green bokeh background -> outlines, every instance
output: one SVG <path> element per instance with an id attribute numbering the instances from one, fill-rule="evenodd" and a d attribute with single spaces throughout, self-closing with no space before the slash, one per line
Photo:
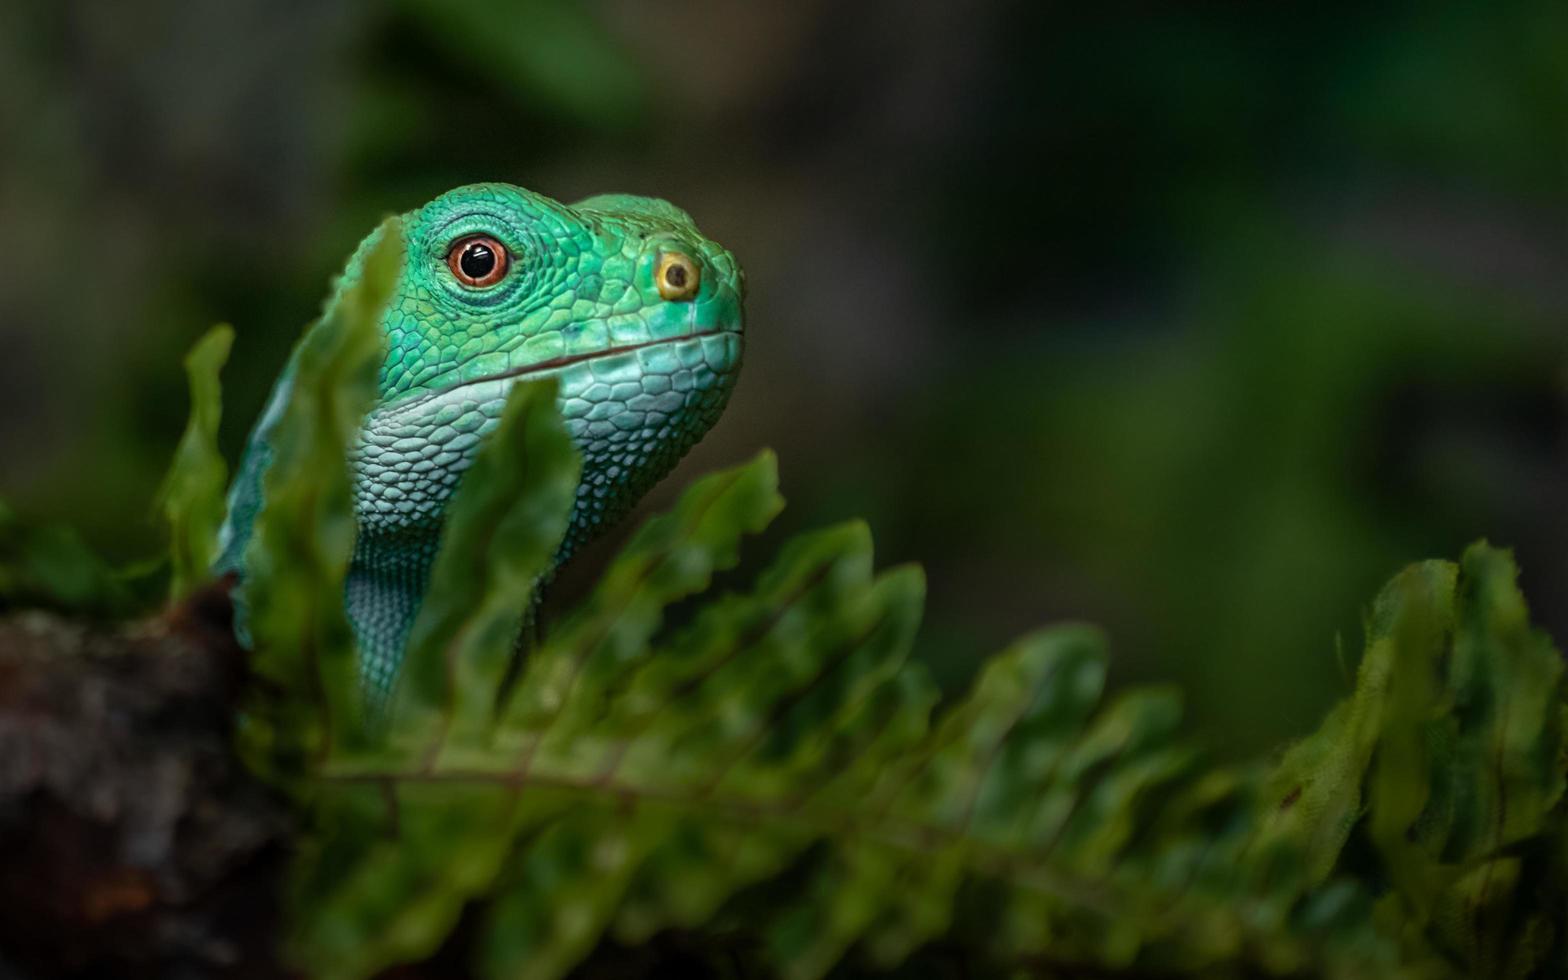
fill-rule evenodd
<path id="1" fill-rule="evenodd" d="M 138 5 L 20 1 L 0 5 L 0 495 L 29 518 L 70 520 L 107 554 L 133 560 L 157 547 L 150 498 L 184 421 L 181 353 L 214 321 L 236 324 L 223 442 L 235 454 L 277 368 L 344 257 L 377 220 L 467 180 L 510 180 L 567 200 L 611 189 L 670 197 L 743 260 L 751 283 L 747 365 L 728 416 L 648 505 L 660 506 L 693 474 L 776 446 L 791 506 L 772 536 L 864 514 L 886 561 L 922 560 L 932 590 L 921 650 L 946 684 L 963 683 L 982 655 L 1037 622 L 1085 617 L 1110 629 L 1119 678 L 1177 682 L 1211 743 L 1237 754 L 1307 730 L 1348 681 L 1336 638 L 1354 651 L 1364 602 L 1405 561 L 1456 554 L 1477 536 L 1517 548 L 1538 620 L 1568 638 L 1568 3 L 1173 4 L 680 1 L 676 2 L 150 0 Z M 613 541 L 583 557 L 562 588 L 580 587 Z"/>

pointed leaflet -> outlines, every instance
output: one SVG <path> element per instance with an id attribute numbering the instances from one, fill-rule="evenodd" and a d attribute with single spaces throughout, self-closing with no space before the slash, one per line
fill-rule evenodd
<path id="1" fill-rule="evenodd" d="M 1539 898 L 1550 893 L 1533 877 L 1560 853 L 1563 732 L 1563 662 L 1549 638 L 1530 626 L 1511 555 L 1482 544 L 1469 547 L 1461 560 L 1452 600 L 1452 626 L 1438 641 L 1418 644 L 1399 666 L 1399 682 L 1391 686 L 1378 756 L 1369 779 L 1370 835 L 1377 844 L 1411 926 L 1427 929 L 1435 948 L 1476 976 L 1525 977 L 1542 968 L 1552 933 L 1560 928 L 1562 896 L 1544 903 Z"/>
<path id="2" fill-rule="evenodd" d="M 1396 682 L 1395 665 L 1416 656 L 1413 670 L 1434 656 L 1451 624 L 1455 568 L 1450 562 L 1427 562 L 1405 568 L 1378 596 L 1367 624 L 1367 648 L 1358 671 L 1355 692 L 1333 710 L 1318 731 L 1291 748 L 1268 778 L 1264 795 L 1276 804 L 1260 830 L 1261 848 L 1280 840 L 1304 848 L 1307 874 L 1315 884 L 1327 879 L 1363 810 L 1363 782 L 1382 729 L 1388 690 Z M 1421 682 L 1419 676 L 1404 679 L 1405 689 Z M 1421 653 L 1410 652 L 1419 644 L 1427 645 Z M 1402 754 L 1405 748 L 1394 744 L 1391 749 Z"/>
<path id="3" fill-rule="evenodd" d="M 1542 832 L 1544 819 L 1563 795 L 1562 731 L 1563 659 L 1548 636 L 1530 624 L 1511 554 L 1480 544 L 1467 549 L 1460 563 L 1457 625 L 1451 659 L 1447 663 L 1447 683 L 1455 710 L 1444 719 L 1447 734 L 1434 737 L 1428 752 L 1443 750 L 1447 777 L 1433 791 L 1433 808 L 1441 808 L 1444 819 L 1422 828 L 1422 836 L 1435 851 L 1470 857 L 1491 854 Z"/>
<path id="4" fill-rule="evenodd" d="M 309 747 L 318 755 L 360 734 L 362 707 L 354 643 L 343 609 L 343 581 L 352 552 L 355 531 L 347 453 L 375 396 L 383 342 L 380 318 L 402 264 L 403 247 L 400 224 L 394 217 L 383 223 L 358 279 L 306 333 L 295 350 L 293 383 L 286 409 L 272 435 L 273 460 L 264 478 L 263 503 L 246 556 L 246 589 L 256 647 L 255 670 L 286 696 L 272 701 L 282 714 L 251 712 L 249 736 L 259 752 L 271 741 L 277 746 Z"/>
<path id="5" fill-rule="evenodd" d="M 217 532 L 223 518 L 227 467 L 217 447 L 217 433 L 222 410 L 219 374 L 229 355 L 234 336 L 233 328 L 225 324 L 212 328 L 185 358 L 191 400 L 190 417 L 158 497 L 169 529 L 172 572 L 170 600 L 178 599 L 209 578 L 212 563 L 217 551 Z"/>
<path id="6" fill-rule="evenodd" d="M 523 615 L 541 576 L 564 535 L 581 465 L 556 410 L 556 382 L 519 383 L 511 392 L 497 428 L 487 438 L 453 498 L 428 588 L 410 635 L 396 702 L 394 737 L 407 741 L 424 728 L 445 726 L 448 742 L 472 742 L 487 733 Z"/>
<path id="7" fill-rule="evenodd" d="M 1530 627 L 1509 555 L 1479 543 L 1467 550 L 1460 564 L 1430 561 L 1404 570 L 1379 596 L 1369 620 L 1367 648 L 1354 695 L 1333 712 L 1320 731 L 1291 750 L 1268 780 L 1267 798 L 1278 802 L 1260 834 L 1260 843 L 1293 841 L 1305 849 L 1311 879 L 1319 882 L 1341 866 L 1341 852 L 1362 832 L 1388 888 L 1378 913 L 1400 938 L 1411 961 L 1438 955 L 1473 976 L 1524 977 L 1541 968 L 1562 911 L 1562 896 L 1533 882 L 1524 869 L 1549 867 L 1561 836 L 1563 664 L 1548 638 Z"/>

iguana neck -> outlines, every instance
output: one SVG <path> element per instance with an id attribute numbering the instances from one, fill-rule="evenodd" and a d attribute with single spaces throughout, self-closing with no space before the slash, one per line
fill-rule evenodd
<path id="1" fill-rule="evenodd" d="M 739 368 L 742 349 L 742 275 L 731 254 L 699 233 L 686 213 L 660 200 L 604 195 L 570 207 L 509 185 L 487 184 L 456 189 L 402 218 L 405 262 L 382 319 L 387 346 L 377 400 L 349 454 L 357 538 L 345 589 L 345 607 L 361 650 L 362 677 L 372 702 L 385 702 L 394 687 L 409 630 L 418 615 L 449 504 L 483 439 L 496 426 L 511 387 L 528 378 L 555 377 L 565 426 L 584 458 L 570 525 L 550 571 L 623 514 L 719 419 Z M 218 568 L 239 574 L 239 630 L 245 632 L 243 584 L 245 556 L 256 515 L 265 506 L 263 475 L 272 463 L 271 431 L 291 393 L 293 372 L 286 366 L 251 437 L 232 489 Z M 328 313 L 359 275 L 375 235 L 361 244 L 340 278 Z"/>

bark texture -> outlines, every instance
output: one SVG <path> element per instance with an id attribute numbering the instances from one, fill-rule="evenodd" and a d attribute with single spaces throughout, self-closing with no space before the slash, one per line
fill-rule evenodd
<path id="1" fill-rule="evenodd" d="M 0 618 L 0 977 L 274 977 L 278 884 L 292 822 L 288 805 L 250 775 L 233 752 L 231 735 L 237 697 L 245 672 L 245 654 L 232 639 L 226 590 L 215 587 L 157 618 L 122 627 L 94 627 L 41 612 Z"/>

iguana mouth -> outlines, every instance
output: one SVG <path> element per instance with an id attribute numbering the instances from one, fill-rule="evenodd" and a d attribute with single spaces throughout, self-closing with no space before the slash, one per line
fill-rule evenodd
<path id="1" fill-rule="evenodd" d="M 462 382 L 450 388 L 458 388 L 473 384 L 526 376 L 566 367 L 583 362 L 632 352 L 662 345 L 687 341 L 734 332 L 723 328 L 714 328 L 704 331 L 632 344 L 612 347 L 571 355 L 567 355 L 513 368 L 506 371 Z"/>
<path id="2" fill-rule="evenodd" d="M 385 414 L 396 415 L 418 407 L 432 400 L 473 385 L 526 377 L 561 369 L 583 362 L 629 353 L 665 345 L 699 340 L 704 338 L 731 334 L 737 337 L 743 336 L 739 330 L 725 327 L 715 327 L 701 331 L 637 343 L 616 346 L 571 355 L 567 355 L 513 368 L 493 374 L 455 382 L 434 390 L 424 392 L 413 398 L 384 406 L 372 414 L 379 415 Z"/>

